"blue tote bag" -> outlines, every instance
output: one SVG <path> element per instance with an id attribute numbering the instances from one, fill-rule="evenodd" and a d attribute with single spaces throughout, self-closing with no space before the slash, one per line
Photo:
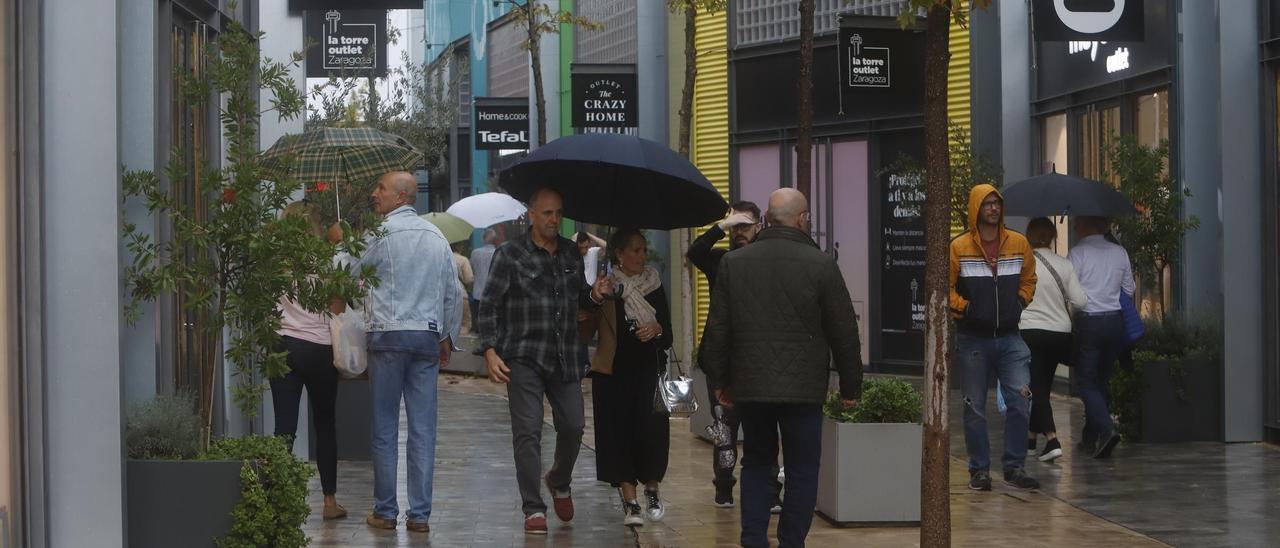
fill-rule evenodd
<path id="1" fill-rule="evenodd" d="M 1145 325 L 1135 305 L 1133 295 L 1125 293 L 1122 293 L 1120 300 L 1121 312 L 1125 330 L 1126 341 L 1130 348 L 1145 335 Z"/>

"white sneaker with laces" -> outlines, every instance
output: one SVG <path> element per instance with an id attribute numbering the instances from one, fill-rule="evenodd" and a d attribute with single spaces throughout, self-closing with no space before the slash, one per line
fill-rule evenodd
<path id="1" fill-rule="evenodd" d="M 623 506 L 624 514 L 624 518 L 623 522 L 624 526 L 644 526 L 644 520 L 641 514 L 641 507 L 637 501 L 631 500 L 633 501 L 624 501 Z"/>
<path id="2" fill-rule="evenodd" d="M 660 498 L 657 490 L 650 490 L 646 489 L 645 492 L 647 503 L 646 515 L 650 521 L 661 521 L 665 514 L 665 508 Z"/>

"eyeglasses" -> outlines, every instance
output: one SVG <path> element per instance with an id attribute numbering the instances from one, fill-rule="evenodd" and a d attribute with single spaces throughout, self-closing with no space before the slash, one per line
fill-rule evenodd
<path id="1" fill-rule="evenodd" d="M 982 209 L 1002 209 L 1002 202 L 995 201 L 993 202 L 985 202 L 980 205 Z"/>

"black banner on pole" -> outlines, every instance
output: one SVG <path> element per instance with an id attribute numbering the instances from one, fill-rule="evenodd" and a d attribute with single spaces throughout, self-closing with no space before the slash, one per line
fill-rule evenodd
<path id="1" fill-rule="evenodd" d="M 635 64 L 585 64 L 575 63 L 571 65 L 572 101 L 572 126 L 578 128 L 615 128 L 638 127 L 638 83 Z"/>
<path id="2" fill-rule="evenodd" d="M 842 18 L 838 36 L 837 66 L 833 68 L 838 74 L 840 83 L 839 114 L 854 119 L 870 119 L 895 115 L 910 116 L 919 114 L 923 109 L 924 69 L 924 33 L 917 29 L 902 29 L 894 17 L 848 16 Z"/>
<path id="3" fill-rule="evenodd" d="M 1035 41 L 1144 41 L 1144 0 L 1032 0 Z"/>
<path id="4" fill-rule="evenodd" d="M 387 72 L 386 48 L 387 36 L 386 29 L 387 21 L 386 12 L 381 10 L 331 10 L 327 11 L 306 11 L 304 17 L 304 31 L 307 42 L 315 45 L 306 51 L 306 77 L 327 78 L 331 76 L 348 77 L 385 77 Z"/>
<path id="5" fill-rule="evenodd" d="M 474 145 L 476 150 L 527 150 L 529 146 L 529 101 L 527 97 L 517 98 L 475 97 L 473 109 L 474 114 L 473 129 L 475 136 Z"/>

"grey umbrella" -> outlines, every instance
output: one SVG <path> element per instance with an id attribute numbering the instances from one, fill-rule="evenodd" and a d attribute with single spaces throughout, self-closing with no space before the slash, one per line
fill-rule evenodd
<path id="1" fill-rule="evenodd" d="M 1084 216 L 1117 217 L 1136 213 L 1134 206 L 1126 197 L 1112 187 L 1104 183 L 1075 176 L 1056 173 L 1049 173 L 1018 181 L 1004 188 L 1001 192 L 1004 197 L 1006 215 L 1022 217 L 1057 216 Z"/>

